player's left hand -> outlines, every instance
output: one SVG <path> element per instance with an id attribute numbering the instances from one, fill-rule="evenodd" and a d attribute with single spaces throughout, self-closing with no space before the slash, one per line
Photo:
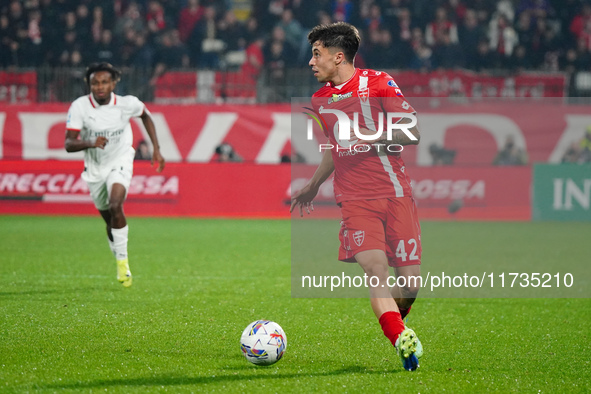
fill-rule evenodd
<path id="1" fill-rule="evenodd" d="M 162 172 L 165 166 L 165 160 L 161 155 L 159 150 L 154 150 L 154 151 L 151 162 L 152 165 L 157 162 L 158 166 L 156 170 L 158 172 Z"/>

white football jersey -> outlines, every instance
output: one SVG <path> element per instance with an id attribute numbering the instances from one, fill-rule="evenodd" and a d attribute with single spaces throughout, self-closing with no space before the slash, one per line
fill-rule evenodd
<path id="1" fill-rule="evenodd" d="M 81 176 L 88 182 L 98 182 L 105 179 L 108 173 L 114 168 L 121 166 L 132 166 L 135 151 L 133 147 L 133 136 L 130 122 L 130 118 L 141 116 L 146 109 L 144 103 L 134 96 L 120 96 L 112 93 L 110 103 L 103 105 L 99 105 L 91 94 L 80 97 L 71 104 L 67 117 L 66 129 L 80 131 L 80 138 L 94 142 L 100 136 L 106 137 L 108 141 L 104 149 L 92 148 L 84 150 L 85 170 Z"/>

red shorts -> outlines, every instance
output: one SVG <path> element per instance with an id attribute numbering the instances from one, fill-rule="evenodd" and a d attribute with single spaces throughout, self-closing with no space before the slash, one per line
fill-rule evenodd
<path id="1" fill-rule="evenodd" d="M 419 265 L 422 251 L 420 237 L 421 232 L 415 203 L 413 197 L 401 197 L 370 200 L 362 200 L 346 201 L 341 203 L 341 211 L 342 219 L 339 237 L 341 244 L 339 251 L 339 260 L 347 262 L 356 262 L 355 255 L 362 251 L 378 249 L 385 252 L 390 266 L 397 267 L 412 265 Z"/>

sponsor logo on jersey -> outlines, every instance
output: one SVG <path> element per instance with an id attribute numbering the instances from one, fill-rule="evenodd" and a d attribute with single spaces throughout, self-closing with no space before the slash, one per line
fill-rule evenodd
<path id="1" fill-rule="evenodd" d="M 389 80 L 387 83 L 387 85 L 391 87 L 398 88 L 398 86 L 395 82 L 394 80 Z"/>
<path id="2" fill-rule="evenodd" d="M 349 93 L 339 94 L 334 94 L 328 99 L 328 103 L 329 105 L 333 103 L 333 102 L 337 102 L 344 99 L 352 97 L 353 92 L 347 92 Z"/>

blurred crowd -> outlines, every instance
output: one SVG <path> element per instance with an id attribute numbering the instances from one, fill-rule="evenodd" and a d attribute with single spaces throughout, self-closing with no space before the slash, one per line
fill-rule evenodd
<path id="1" fill-rule="evenodd" d="M 311 53 L 306 38 L 307 31 L 316 24 L 342 20 L 356 25 L 362 34 L 363 44 L 357 60 L 358 66 L 385 69 L 401 68 L 422 70 L 462 68 L 479 71 L 485 69 L 563 71 L 569 72 L 591 69 L 591 2 L 581 0 L 254 0 L 0 0 L 0 67 L 83 66 L 95 61 L 106 61 L 120 67 L 128 66 L 154 69 L 156 77 L 168 68 L 192 67 L 214 69 L 244 67 L 254 77 L 264 68 L 272 74 L 286 68 L 306 66 Z"/>

